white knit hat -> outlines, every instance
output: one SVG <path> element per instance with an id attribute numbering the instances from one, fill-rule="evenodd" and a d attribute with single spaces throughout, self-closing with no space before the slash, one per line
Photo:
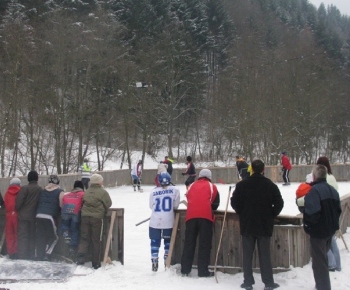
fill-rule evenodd
<path id="1" fill-rule="evenodd" d="M 199 173 L 199 178 L 205 177 L 206 178 L 210 180 L 211 180 L 212 176 L 212 174 L 210 170 L 208 169 L 202 169 Z"/>
<path id="2" fill-rule="evenodd" d="M 93 184 L 99 184 L 103 182 L 103 177 L 99 174 L 93 174 L 90 178 L 90 183 Z"/>
<path id="3" fill-rule="evenodd" d="M 10 181 L 10 185 L 21 185 L 21 180 L 19 178 L 15 177 L 16 178 L 12 178 Z"/>

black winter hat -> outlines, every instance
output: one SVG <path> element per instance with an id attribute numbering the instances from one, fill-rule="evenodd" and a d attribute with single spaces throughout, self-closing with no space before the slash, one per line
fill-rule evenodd
<path id="1" fill-rule="evenodd" d="M 33 170 L 29 172 L 27 177 L 28 181 L 29 182 L 34 181 L 38 181 L 38 173 L 34 170 Z"/>
<path id="2" fill-rule="evenodd" d="M 191 162 L 192 161 L 192 157 L 191 156 L 187 156 L 186 160 L 189 162 Z"/>
<path id="3" fill-rule="evenodd" d="M 74 182 L 74 187 L 72 188 L 79 188 L 84 189 L 84 185 L 83 185 L 82 181 L 78 180 Z"/>

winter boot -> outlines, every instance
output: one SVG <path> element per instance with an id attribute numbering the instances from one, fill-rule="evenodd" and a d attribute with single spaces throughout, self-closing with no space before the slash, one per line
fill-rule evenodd
<path id="1" fill-rule="evenodd" d="M 152 271 L 156 272 L 157 270 L 158 272 L 158 259 L 152 259 Z"/>

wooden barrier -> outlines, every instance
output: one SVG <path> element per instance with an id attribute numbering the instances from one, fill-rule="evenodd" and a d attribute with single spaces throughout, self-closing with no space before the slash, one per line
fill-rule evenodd
<path id="1" fill-rule="evenodd" d="M 290 269 L 291 266 L 296 267 L 302 267 L 310 262 L 310 253 L 309 236 L 305 233 L 302 223 L 302 214 L 294 216 L 281 215 L 276 218 L 273 235 L 271 239 L 271 251 L 272 265 L 275 271 L 284 271 Z M 227 213 L 220 250 L 218 258 L 217 269 L 223 272 L 230 273 L 234 273 L 242 271 L 242 246 L 239 223 L 239 216 L 234 212 L 231 211 Z M 171 265 L 177 264 L 181 262 L 181 258 L 185 236 L 185 218 L 186 210 L 177 210 L 180 215 L 180 221 L 178 225 L 174 251 L 172 256 Z M 215 211 L 214 235 L 213 236 L 210 266 L 213 268 L 215 262 L 216 250 L 217 249 L 224 216 L 224 211 Z M 341 223 L 341 231 L 343 234 L 350 225 L 350 194 L 341 198 L 342 209 L 343 209 L 340 219 Z M 259 268 L 259 262 L 256 250 L 253 259 L 253 268 Z M 196 251 L 193 265 L 197 265 L 197 251 Z"/>
<path id="2" fill-rule="evenodd" d="M 102 238 L 101 257 L 101 262 L 103 259 L 103 255 L 105 252 L 105 247 L 107 239 L 110 223 L 112 211 L 116 211 L 116 217 L 113 228 L 112 235 L 111 245 L 108 254 L 112 261 L 118 261 L 124 264 L 124 208 L 110 208 L 104 220 L 104 225 Z M 51 256 L 55 259 L 61 259 L 69 262 L 68 256 L 68 246 L 61 235 L 59 235 L 59 240 Z M 5 210 L 0 208 L 0 233 L 2 233 L 5 225 Z M 6 254 L 6 243 L 5 243 L 0 254 Z M 58 222 L 58 231 L 60 228 L 60 219 Z M 91 258 L 87 255 L 87 261 Z"/>
<path id="3" fill-rule="evenodd" d="M 109 187 L 124 185 L 131 185 L 131 175 L 129 169 L 123 169 L 119 170 L 111 170 L 100 172 L 95 172 L 102 175 L 104 179 L 104 186 Z M 208 167 L 212 172 L 212 181 L 217 184 L 221 179 L 228 184 L 230 184 L 238 182 L 236 167 Z M 291 182 L 304 182 L 307 174 L 311 172 L 313 165 L 296 165 L 290 172 L 290 178 Z M 339 181 L 346 181 L 350 180 L 350 164 L 332 164 L 332 171 L 338 182 Z M 59 175 L 60 179 L 60 187 L 68 191 L 72 189 L 75 180 L 81 180 L 81 173 L 74 173 L 69 174 Z M 274 182 L 283 182 L 281 171 L 281 166 L 265 166 L 265 176 L 269 178 Z M 142 175 L 142 184 L 153 185 L 154 183 L 154 179 L 157 173 L 157 168 L 152 169 L 144 169 Z M 184 184 L 187 177 L 180 174 L 186 169 L 182 168 L 174 168 L 172 176 L 172 182 L 175 184 Z M 0 191 L 3 195 L 8 188 L 11 177 L 4 178 L 0 178 Z M 48 179 L 48 175 L 41 175 L 40 174 L 38 184 L 43 187 L 47 185 Z M 20 176 L 23 186 L 28 183 L 26 176 Z M 196 168 L 197 176 L 201 168 L 201 166 Z"/>

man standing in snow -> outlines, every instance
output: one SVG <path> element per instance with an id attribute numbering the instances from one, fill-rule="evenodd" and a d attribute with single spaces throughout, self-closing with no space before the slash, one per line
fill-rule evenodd
<path id="1" fill-rule="evenodd" d="M 198 277 L 206 277 L 213 276 L 214 272 L 209 272 L 208 268 L 210 261 L 210 256 L 212 244 L 213 226 L 214 219 L 213 210 L 215 210 L 219 207 L 220 201 L 220 197 L 216 185 L 211 183 L 212 174 L 209 169 L 201 169 L 198 180 L 189 186 L 186 196 L 188 202 L 186 214 L 186 225 L 184 246 L 181 261 L 181 273 L 186 277 L 191 271 L 195 251 L 197 239 L 198 236 Z"/>
<path id="2" fill-rule="evenodd" d="M 152 271 L 158 271 L 158 261 L 159 251 L 162 237 L 164 240 L 164 264 L 167 258 L 170 244 L 170 240 L 174 223 L 174 209 L 178 208 L 180 201 L 180 190 L 174 186 L 170 185 L 171 177 L 166 171 L 158 175 L 158 181 L 160 186 L 153 189 L 150 194 L 149 201 L 149 205 L 152 210 L 149 226 L 149 237 L 151 241 L 151 249 Z"/>
<path id="3" fill-rule="evenodd" d="M 18 259 L 24 259 L 35 260 L 35 246 L 36 224 L 36 210 L 38 202 L 42 189 L 38 184 L 38 173 L 34 170 L 29 172 L 27 177 L 29 184 L 22 186 L 18 193 L 16 200 L 15 207 L 18 213 Z"/>
<path id="4" fill-rule="evenodd" d="M 327 252 L 329 251 L 333 235 L 339 228 L 339 220 L 341 212 L 341 207 L 339 195 L 336 189 L 327 183 L 327 168 L 323 165 L 319 164 L 314 167 L 313 172 L 314 181 L 311 189 L 305 197 L 303 220 L 305 232 L 310 235 L 310 239 L 312 263 L 312 267 L 317 290 L 330 290 L 331 286 L 329 274 Z"/>
<path id="5" fill-rule="evenodd" d="M 247 290 L 252 290 L 255 283 L 253 275 L 252 264 L 254 250 L 256 243 L 258 249 L 260 269 L 262 280 L 265 285 L 264 290 L 271 290 L 280 286 L 274 282 L 270 251 L 270 241 L 273 231 L 274 223 L 274 219 L 282 210 L 284 203 L 280 192 L 277 185 L 263 175 L 264 169 L 264 163 L 260 160 L 254 160 L 251 165 L 253 173 L 250 177 L 237 183 L 231 199 L 231 206 L 239 216 L 240 228 L 240 232 L 242 236 L 243 262 L 244 281 L 241 287 Z"/>
<path id="6" fill-rule="evenodd" d="M 133 185 L 134 191 L 136 191 L 136 187 L 137 185 L 139 192 L 141 188 L 141 184 L 142 166 L 142 160 L 139 160 L 138 163 L 135 164 L 131 171 L 131 176 L 133 181 Z"/>
<path id="7" fill-rule="evenodd" d="M 281 153 L 281 157 L 282 173 L 283 178 L 284 182 L 283 186 L 284 185 L 290 185 L 289 174 L 289 173 L 292 168 L 290 161 L 287 155 L 286 156 L 286 151 L 282 151 Z"/>
<path id="8" fill-rule="evenodd" d="M 109 208 L 111 207 L 112 203 L 109 193 L 102 187 L 103 181 L 103 177 L 98 174 L 93 174 L 90 179 L 91 184 L 89 188 L 85 193 L 83 199 L 83 204 L 81 212 L 81 238 L 78 249 L 77 258 L 77 264 L 82 266 L 85 262 L 85 256 L 88 250 L 91 243 L 92 252 L 91 259 L 93 268 L 96 269 L 101 268 L 100 257 L 101 240 L 103 228 L 103 220 Z"/>

